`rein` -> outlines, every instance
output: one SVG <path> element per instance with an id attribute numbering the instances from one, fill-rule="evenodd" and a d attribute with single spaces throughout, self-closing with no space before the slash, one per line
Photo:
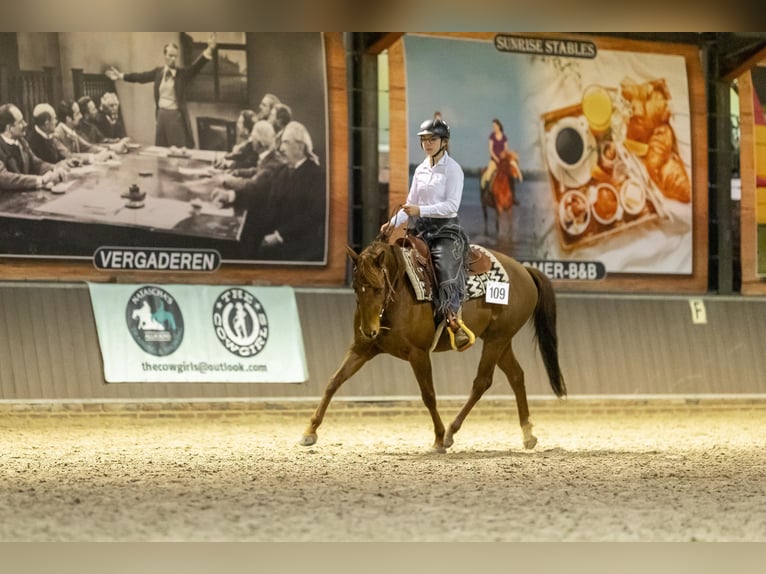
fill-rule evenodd
<path id="1" fill-rule="evenodd" d="M 384 280 L 384 288 L 386 291 L 383 303 L 378 316 L 381 320 L 389 304 L 395 300 L 395 288 L 398 283 L 398 276 L 392 281 L 388 270 L 386 266 L 382 264 L 381 269 Z M 395 227 L 389 224 L 386 229 L 380 232 L 377 236 L 375 240 L 384 244 L 390 248 L 390 239 Z M 389 221 L 393 218 L 405 204 L 401 204 L 393 209 Z M 390 329 L 390 327 L 381 326 L 381 329 Z"/>
<path id="2" fill-rule="evenodd" d="M 396 227 L 389 225 L 385 231 L 381 231 L 378 235 L 376 239 L 383 242 L 388 243 L 393 232 Z M 406 205 L 402 203 L 395 207 L 392 211 L 390 216 L 387 221 L 390 222 L 393 217 Z"/>
<path id="3" fill-rule="evenodd" d="M 382 318 L 385 311 L 387 307 L 391 302 L 395 300 L 394 290 L 394 286 L 391 281 L 387 268 L 383 266 L 382 271 L 384 276 L 385 282 L 387 289 L 387 294 L 385 295 L 383 305 L 379 314 L 379 318 L 383 319 Z"/>
<path id="4" fill-rule="evenodd" d="M 375 268 L 379 269 L 383 277 L 383 286 L 384 292 L 383 301 L 378 315 L 379 319 L 382 319 L 389 305 L 396 300 L 395 291 L 400 277 L 394 277 L 392 281 L 390 273 L 384 262 L 384 264 Z M 357 265 L 354 272 L 360 274 L 363 282 L 360 286 L 364 290 L 366 285 L 370 285 L 370 284 L 358 265 Z M 386 244 L 386 248 L 392 248 L 390 245 Z M 381 326 L 381 328 L 390 329 L 390 327 L 385 327 Z M 393 255 L 395 262 L 396 260 L 395 254 Z"/>

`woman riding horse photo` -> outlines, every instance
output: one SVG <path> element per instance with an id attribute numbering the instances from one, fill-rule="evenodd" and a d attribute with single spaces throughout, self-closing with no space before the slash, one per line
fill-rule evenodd
<path id="1" fill-rule="evenodd" d="M 484 233 L 488 236 L 488 209 L 496 210 L 495 225 L 495 235 L 499 235 L 499 222 L 501 213 L 509 213 L 517 200 L 515 196 L 515 180 L 523 181 L 517 153 L 509 148 L 508 139 L 505 133 L 501 122 L 496 118 L 492 120 L 493 130 L 489 137 L 489 151 L 490 159 L 487 167 L 481 170 L 480 181 L 480 187 L 482 210 L 484 218 Z"/>

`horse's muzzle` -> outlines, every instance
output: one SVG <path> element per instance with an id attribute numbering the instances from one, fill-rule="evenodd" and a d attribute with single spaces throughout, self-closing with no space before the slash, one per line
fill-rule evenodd
<path id="1" fill-rule="evenodd" d="M 378 337 L 381 331 L 381 326 L 379 320 L 374 320 L 368 323 L 364 322 L 360 323 L 359 328 L 360 333 L 363 339 L 367 341 L 370 341 Z"/>

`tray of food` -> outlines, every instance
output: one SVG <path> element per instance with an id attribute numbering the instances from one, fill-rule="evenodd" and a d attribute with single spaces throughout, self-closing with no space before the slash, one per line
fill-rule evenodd
<path id="1" fill-rule="evenodd" d="M 585 88 L 580 102 L 541 115 L 543 153 L 555 202 L 560 243 L 565 250 L 593 244 L 637 226 L 645 225 L 670 216 L 664 202 L 668 199 L 690 202 L 690 185 L 686 168 L 679 156 L 673 130 L 670 124 L 669 94 L 663 79 L 639 85 L 625 79 L 617 89 L 598 85 Z"/>

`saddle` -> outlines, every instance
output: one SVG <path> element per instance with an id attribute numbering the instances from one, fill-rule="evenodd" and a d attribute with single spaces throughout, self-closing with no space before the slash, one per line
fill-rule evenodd
<path id="1" fill-rule="evenodd" d="M 412 278 L 414 282 L 419 283 L 422 290 L 422 297 L 431 301 L 434 287 L 437 283 L 434 269 L 430 254 L 430 250 L 426 242 L 419 236 L 407 234 L 393 242 L 400 248 L 396 251 L 404 258 L 408 259 L 405 263 L 406 268 L 417 276 Z M 492 267 L 492 261 L 483 251 L 472 245 L 469 248 L 469 254 L 467 259 L 468 277 L 488 273 Z"/>

